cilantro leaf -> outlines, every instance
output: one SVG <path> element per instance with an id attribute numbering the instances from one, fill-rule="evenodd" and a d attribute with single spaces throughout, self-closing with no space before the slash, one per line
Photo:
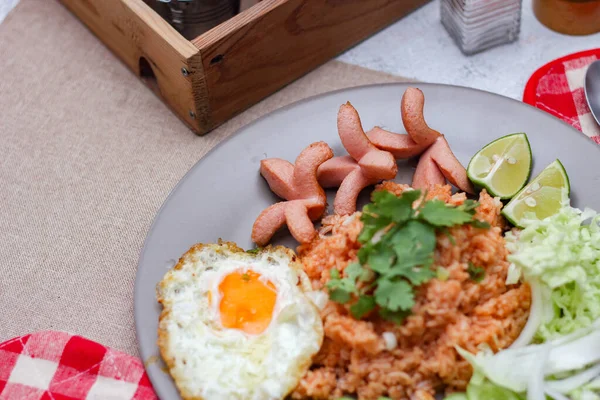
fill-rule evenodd
<path id="1" fill-rule="evenodd" d="M 418 190 L 405 191 L 398 199 L 397 204 L 398 208 L 392 217 L 392 220 L 397 223 L 402 223 L 407 221 L 415 215 L 415 211 L 413 208 L 413 203 L 421 197 L 421 192 Z"/>
<path id="2" fill-rule="evenodd" d="M 419 266 L 429 267 L 433 261 L 433 254 L 436 244 L 436 237 L 434 228 L 420 221 L 412 221 L 408 222 L 391 241 L 393 244 L 393 248 L 396 254 L 397 260 L 394 266 L 390 271 L 390 275 L 401 275 L 411 272 L 406 270 Z"/>
<path id="3" fill-rule="evenodd" d="M 401 223 L 409 219 L 415 214 L 411 204 L 420 197 L 420 191 L 415 190 L 404 192 L 400 198 L 389 192 L 383 191 L 375 192 L 372 197 L 373 199 L 372 207 L 369 211 L 381 217 L 386 217 L 397 223 Z"/>
<path id="4" fill-rule="evenodd" d="M 469 262 L 467 270 L 472 280 L 478 283 L 482 281 L 485 277 L 485 269 L 481 267 L 475 266 L 473 263 Z"/>
<path id="5" fill-rule="evenodd" d="M 363 214 L 361 216 L 361 220 L 363 223 L 363 228 L 360 233 L 358 239 L 359 243 L 365 243 L 371 240 L 376 233 L 387 226 L 392 222 L 390 218 L 383 217 L 372 213 L 369 206 L 365 206 L 363 210 Z"/>
<path id="6" fill-rule="evenodd" d="M 392 281 L 387 279 L 379 279 L 377 288 L 374 293 L 376 303 L 380 306 L 391 311 L 406 310 L 410 310 L 414 304 L 414 294 L 411 285 L 407 282 L 403 280 Z"/>
<path id="7" fill-rule="evenodd" d="M 395 259 L 395 252 L 391 248 L 380 245 L 377 250 L 369 254 L 367 263 L 372 270 L 380 274 L 384 274 L 389 271 L 390 268 Z"/>
<path id="8" fill-rule="evenodd" d="M 334 268 L 330 270 L 330 278 L 333 279 L 340 279 L 340 274 L 338 270 Z"/>
<path id="9" fill-rule="evenodd" d="M 418 286 L 428 281 L 432 278 L 436 276 L 436 272 L 430 268 L 430 264 L 419 267 L 411 267 L 407 268 L 399 269 L 392 274 L 389 274 L 388 277 L 393 277 L 400 276 L 405 278 L 409 280 L 412 285 Z"/>
<path id="10" fill-rule="evenodd" d="M 369 255 L 372 253 L 372 250 L 374 246 L 371 242 L 366 242 L 368 243 L 364 243 L 357 253 L 359 263 L 363 264 L 367 264 Z"/>
<path id="11" fill-rule="evenodd" d="M 389 310 L 385 309 L 379 309 L 379 314 L 383 319 L 394 322 L 398 324 L 401 324 L 408 315 L 409 315 L 410 311 L 399 311 L 393 312 Z"/>
<path id="12" fill-rule="evenodd" d="M 457 207 L 457 208 L 466 212 L 470 212 L 471 214 L 475 214 L 474 213 L 479 204 L 477 201 L 469 199 L 466 199 L 463 204 Z"/>
<path id="13" fill-rule="evenodd" d="M 430 253 L 434 251 L 436 246 L 436 237 L 434 228 L 417 220 L 407 222 L 403 230 L 403 235 L 409 238 L 413 242 L 416 251 Z"/>
<path id="14" fill-rule="evenodd" d="M 360 319 L 374 309 L 376 305 L 375 300 L 372 296 L 365 295 L 361 295 L 356 303 L 350 307 L 350 311 L 354 318 Z"/>
<path id="15" fill-rule="evenodd" d="M 490 224 L 488 222 L 479 220 L 477 219 L 475 219 L 471 221 L 470 220 L 469 224 L 474 227 L 480 229 L 488 229 L 490 228 Z"/>
<path id="16" fill-rule="evenodd" d="M 251 254 L 258 254 L 262 249 L 262 247 L 257 247 L 253 249 L 246 250 L 246 253 Z"/>
<path id="17" fill-rule="evenodd" d="M 327 282 L 326 286 L 329 292 L 329 296 L 331 300 L 343 304 L 351 300 L 351 296 L 357 292 L 355 281 L 347 277 L 340 279 L 340 275 L 338 269 L 331 269 L 330 272 L 331 279 Z"/>
<path id="18" fill-rule="evenodd" d="M 333 301 L 342 304 L 348 303 L 350 301 L 351 297 L 351 293 L 342 289 L 338 288 L 334 288 L 336 289 L 331 289 L 329 292 L 329 298 Z"/>
<path id="19" fill-rule="evenodd" d="M 432 200 L 425 203 L 425 204 L 420 210 L 419 217 L 435 227 L 447 227 L 464 224 L 472 220 L 472 214 L 457 207 L 448 206 L 445 202 L 438 200 Z"/>
<path id="20" fill-rule="evenodd" d="M 353 264 L 348 264 L 344 270 L 348 279 L 355 282 L 362 274 L 364 269 L 363 268 L 359 263 L 351 263 Z"/>
<path id="21" fill-rule="evenodd" d="M 355 282 L 348 278 L 345 278 L 341 279 L 333 279 L 328 282 L 326 286 L 330 289 L 339 289 L 347 292 L 352 293 L 356 292 L 356 287 Z"/>

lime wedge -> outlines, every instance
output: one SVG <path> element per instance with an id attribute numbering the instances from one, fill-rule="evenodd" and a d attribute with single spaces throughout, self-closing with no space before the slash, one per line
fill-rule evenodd
<path id="1" fill-rule="evenodd" d="M 561 162 L 557 159 L 549 165 L 513 198 L 503 209 L 502 214 L 514 225 L 518 227 L 524 227 L 527 220 L 541 220 L 555 214 L 563 205 L 568 199 L 570 192 L 570 184 L 568 176 Z"/>
<path id="2" fill-rule="evenodd" d="M 475 185 L 485 188 L 492 196 L 507 199 L 511 198 L 522 189 L 530 176 L 532 160 L 530 145 L 526 133 L 514 133 L 500 138 L 490 143 L 477 152 L 470 161 L 467 170 L 468 177 Z"/>

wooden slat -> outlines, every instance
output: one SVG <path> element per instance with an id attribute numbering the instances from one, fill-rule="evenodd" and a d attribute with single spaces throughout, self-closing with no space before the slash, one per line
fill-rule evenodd
<path id="1" fill-rule="evenodd" d="M 206 126 L 213 128 L 353 45 L 419 7 L 429 0 L 265 0 L 258 4 L 193 40 L 193 44 L 200 50 L 209 98 L 210 118 Z"/>
<path id="2" fill-rule="evenodd" d="M 182 120 L 197 132 L 206 131 L 201 125 L 202 118 L 198 115 L 199 110 L 206 115 L 210 114 L 206 102 L 200 108 L 195 101 L 203 96 L 194 96 L 193 85 L 197 93 L 206 92 L 206 88 L 202 86 L 202 65 L 198 49 L 183 37 L 153 10 L 141 0 L 59 0 L 80 19 L 136 74 L 140 75 L 140 58 L 145 58 L 149 63 L 156 78 L 156 89 L 164 100 Z M 180 70 L 185 67 L 191 74 L 184 76 Z"/>
<path id="3" fill-rule="evenodd" d="M 207 133 L 235 115 L 358 42 L 412 11 L 430 0 L 264 0 L 190 42 L 181 35 L 141 0 L 59 0 L 75 14 L 118 56 L 139 76 L 141 59 L 147 60 L 157 81 L 147 80 L 151 88 L 156 91 L 181 119 L 199 134 Z M 182 74 L 182 68 L 186 68 L 188 74 Z"/>

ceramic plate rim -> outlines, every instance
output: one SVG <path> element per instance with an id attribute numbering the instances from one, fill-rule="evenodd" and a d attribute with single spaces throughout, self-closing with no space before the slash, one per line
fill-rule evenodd
<path id="1" fill-rule="evenodd" d="M 551 119 L 561 124 L 573 133 L 590 140 L 590 146 L 595 146 L 600 157 L 600 146 L 596 145 L 590 138 L 567 123 L 535 107 L 516 99 L 479 89 L 456 85 L 414 82 L 397 82 L 393 83 L 381 83 L 355 86 L 322 93 L 298 100 L 263 115 L 238 129 L 228 137 L 218 143 L 198 160 L 194 164 L 179 180 L 166 197 L 154 216 L 151 224 L 146 233 L 138 258 L 133 296 L 134 300 L 134 324 L 138 349 L 146 371 L 153 385 L 160 386 L 143 360 L 153 355 L 146 353 L 145 349 L 141 344 L 140 335 L 141 337 L 140 321 L 145 317 L 141 314 L 142 308 L 139 303 L 141 287 L 140 282 L 143 271 L 142 265 L 147 249 L 148 242 L 155 230 L 157 222 L 172 198 L 189 178 L 192 172 L 201 167 L 203 162 L 212 154 L 219 151 L 226 143 L 235 139 L 244 132 L 252 129 L 252 127 L 273 116 L 287 111 L 303 104 L 316 101 L 323 98 L 346 92 L 369 89 L 375 90 L 385 87 L 391 87 L 406 88 L 411 86 L 422 88 L 446 88 L 450 90 L 472 92 L 479 96 L 494 97 L 501 101 L 508 101 L 519 104 L 537 112 L 542 118 Z M 159 389 L 155 388 L 158 396 Z"/>

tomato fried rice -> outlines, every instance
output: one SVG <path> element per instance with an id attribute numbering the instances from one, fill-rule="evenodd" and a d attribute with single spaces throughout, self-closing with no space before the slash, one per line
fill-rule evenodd
<path id="1" fill-rule="evenodd" d="M 384 395 L 394 399 L 433 399 L 434 394 L 441 390 L 448 392 L 464 390 L 472 374 L 472 368 L 454 349 L 458 346 L 475 353 L 479 346 L 485 344 L 495 351 L 508 347 L 519 335 L 527 320 L 531 301 L 530 288 L 525 284 L 505 285 L 509 265 L 503 237 L 504 221 L 500 214 L 502 203 L 483 191 L 480 195 L 476 218 L 490 223 L 490 230 L 467 225 L 450 228 L 450 235 L 438 234 L 434 261 L 436 268 L 445 268 L 447 277 L 434 278 L 418 288 L 412 313 L 400 325 L 381 319 L 375 313 L 363 320 L 355 320 L 349 313 L 348 305 L 341 305 L 330 300 L 322 311 L 325 338 L 319 353 L 314 357 L 312 366 L 291 396 L 295 399 L 336 399 L 344 395 L 356 395 L 359 399 L 372 400 Z M 362 227 L 360 212 L 344 217 L 335 215 L 324 218 L 320 236 L 311 243 L 298 247 L 298 254 L 315 289 L 323 289 L 330 276 L 330 269 L 344 270 L 349 263 L 356 261 L 360 244 L 357 239 Z M 466 199 L 464 193 L 452 194 L 449 186 L 438 186 L 427 194 L 428 199 L 436 198 L 454 205 L 461 205 Z M 400 195 L 408 186 L 385 181 L 375 188 Z M 484 269 L 483 279 L 477 283 L 469 273 L 470 264 Z"/>

